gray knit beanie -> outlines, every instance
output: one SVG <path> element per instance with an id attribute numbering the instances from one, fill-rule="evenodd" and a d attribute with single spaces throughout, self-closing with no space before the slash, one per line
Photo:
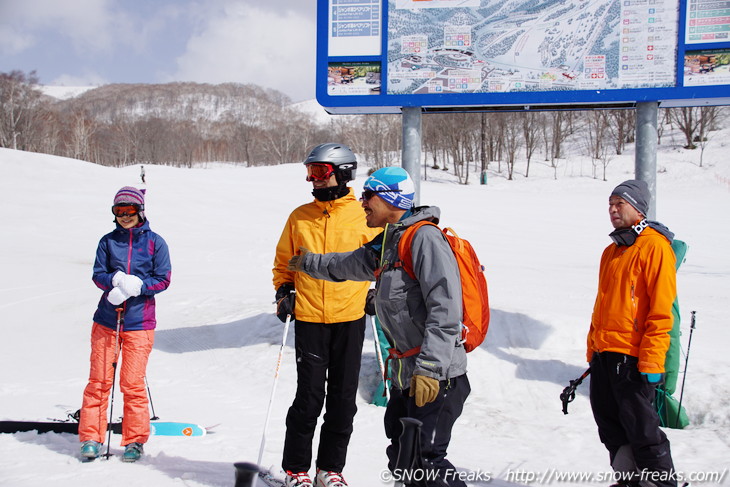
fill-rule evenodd
<path id="1" fill-rule="evenodd" d="M 612 191 L 611 196 L 615 195 L 624 199 L 645 217 L 648 215 L 649 205 L 651 199 L 651 195 L 646 181 L 640 180 L 627 180 L 620 184 Z"/>

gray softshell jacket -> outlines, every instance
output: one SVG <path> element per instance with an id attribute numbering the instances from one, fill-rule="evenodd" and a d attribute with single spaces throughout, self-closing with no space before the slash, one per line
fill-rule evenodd
<path id="1" fill-rule="evenodd" d="M 445 237 L 437 227 L 428 225 L 417 229 L 412 242 L 413 270 L 417 280 L 411 279 L 404 269 L 392 264 L 398 261 L 398 243 L 405 228 L 421 220 L 428 220 L 438 224 L 440 211 L 437 207 L 421 207 L 414 210 L 413 214 L 395 224 L 388 224 L 380 235 L 364 246 L 352 252 L 320 254 L 308 253 L 303 257 L 302 270 L 312 277 L 334 281 L 352 280 L 357 281 L 375 280 L 375 270 L 383 268 L 376 285 L 376 305 L 377 315 L 392 347 L 402 354 L 416 347 L 421 347 L 420 353 L 409 357 L 390 360 L 390 373 L 393 385 L 401 389 L 409 389 L 411 376 L 415 373 L 445 381 L 466 373 L 466 353 L 460 341 L 462 312 L 460 276 L 455 258 Z"/>

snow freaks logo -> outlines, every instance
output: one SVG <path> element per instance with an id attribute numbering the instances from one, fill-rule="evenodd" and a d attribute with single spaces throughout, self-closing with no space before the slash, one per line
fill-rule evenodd
<path id="1" fill-rule="evenodd" d="M 448 469 L 440 476 L 438 471 L 430 469 L 420 469 L 395 469 L 394 471 L 384 470 L 380 472 L 380 478 L 384 483 L 397 482 L 408 484 L 419 482 L 434 482 L 440 478 L 444 481 L 449 482 L 457 479 L 466 482 L 490 482 L 493 478 L 492 473 L 484 471 L 460 471 L 452 469 Z"/>

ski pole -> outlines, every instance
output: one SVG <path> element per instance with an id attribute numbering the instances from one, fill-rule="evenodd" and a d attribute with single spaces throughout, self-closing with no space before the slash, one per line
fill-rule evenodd
<path id="1" fill-rule="evenodd" d="M 569 414 L 568 413 L 568 404 L 575 399 L 575 392 L 577 388 L 582 382 L 590 373 L 590 367 L 578 378 L 570 381 L 569 386 L 565 387 L 560 395 L 560 397 L 562 404 L 562 410 L 565 415 Z"/>
<path id="2" fill-rule="evenodd" d="M 680 395 L 678 410 L 676 419 L 675 424 L 675 429 L 678 426 L 681 414 L 684 388 L 685 385 L 687 368 L 690 350 L 693 332 L 695 328 L 695 319 L 696 311 L 691 311 L 691 318 L 690 333 L 688 342 L 687 353 L 685 357 L 685 364 L 683 374 L 683 378 Z"/>
<path id="3" fill-rule="evenodd" d="M 107 461 L 111 455 L 110 452 L 111 435 L 112 431 L 113 411 L 114 397 L 117 364 L 119 355 L 119 338 L 121 326 L 123 308 L 120 307 L 115 310 L 117 313 L 117 319 L 115 337 L 114 359 L 112 363 L 113 371 L 113 377 L 110 402 L 110 406 L 109 421 L 107 426 L 108 430 L 107 451 L 105 455 Z"/>
<path id="4" fill-rule="evenodd" d="M 286 318 L 281 346 L 279 352 L 275 371 L 274 380 L 271 392 L 269 403 L 267 410 L 258 458 L 257 464 L 261 465 L 269 419 L 272 408 L 277 384 L 278 380 L 280 367 L 282 360 L 283 353 L 286 342 L 291 319 L 291 314 L 288 314 Z"/>
<path id="5" fill-rule="evenodd" d="M 381 376 L 384 384 L 384 389 L 387 400 L 389 401 L 390 397 L 386 376 L 386 372 L 383 360 L 381 347 L 380 344 L 378 332 L 375 320 L 375 317 L 371 316 L 370 320 L 374 337 L 375 346 L 376 350 L 376 354 L 379 366 L 381 372 Z"/>
<path id="6" fill-rule="evenodd" d="M 411 484 L 415 477 L 414 469 L 421 467 L 420 431 L 423 423 L 415 418 L 405 417 L 399 419 L 402 425 L 402 431 L 399 440 L 399 449 L 394 472 L 397 476 L 393 487 L 403 487 Z"/>
<path id="7" fill-rule="evenodd" d="M 145 375 L 144 379 L 147 391 L 151 409 L 152 411 L 152 415 L 151 420 L 156 420 L 160 419 L 155 413 L 154 407 L 150 390 L 147 378 Z"/>

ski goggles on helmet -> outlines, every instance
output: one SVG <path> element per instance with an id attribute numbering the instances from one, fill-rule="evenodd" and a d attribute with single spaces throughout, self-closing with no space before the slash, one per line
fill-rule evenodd
<path id="1" fill-rule="evenodd" d="M 398 193 L 402 191 L 399 189 L 395 189 L 373 190 L 367 189 L 362 192 L 360 199 L 364 201 L 368 201 L 377 194 L 382 193 Z"/>
<path id="2" fill-rule="evenodd" d="M 140 205 L 127 203 L 120 203 L 112 206 L 112 212 L 116 218 L 117 217 L 134 216 L 139 214 L 143 209 Z"/>
<path id="3" fill-rule="evenodd" d="M 313 181 L 325 181 L 329 179 L 335 171 L 335 167 L 331 164 L 325 163 L 310 163 L 306 165 L 307 171 L 307 175 L 306 180 L 310 182 Z"/>

